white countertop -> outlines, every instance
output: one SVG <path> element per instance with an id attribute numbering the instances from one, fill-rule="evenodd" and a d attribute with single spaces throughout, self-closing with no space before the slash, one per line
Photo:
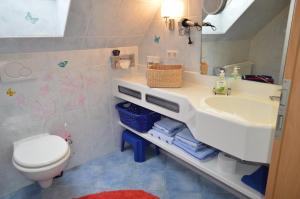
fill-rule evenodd
<path id="1" fill-rule="evenodd" d="M 229 117 L 229 119 L 234 120 L 248 124 L 247 121 L 242 119 L 218 110 L 213 109 L 204 102 L 208 97 L 212 97 L 216 96 L 213 92 L 213 86 L 211 82 L 211 79 L 201 82 L 193 80 L 188 81 L 184 81 L 182 88 L 150 88 L 147 86 L 147 82 L 146 78 L 144 74 L 136 73 L 138 74 L 133 74 L 117 79 L 121 81 L 135 84 L 144 89 L 150 89 L 155 92 L 167 94 L 184 98 L 189 101 L 192 106 L 199 111 L 203 111 L 208 114 L 212 114 L 218 117 Z M 275 85 L 268 85 L 254 82 L 250 82 L 252 88 L 250 92 L 247 92 L 247 89 L 241 92 L 238 88 L 236 89 L 233 87 L 230 95 L 224 97 L 238 97 L 252 100 L 271 105 L 276 109 L 278 109 L 279 102 L 269 100 L 271 99 L 268 97 L 272 95 L 278 95 L 279 97 L 278 91 L 281 86 Z M 263 96 L 260 92 L 256 95 L 253 88 L 254 86 L 259 87 L 263 86 L 268 87 L 266 92 L 261 92 L 266 94 Z M 245 87 L 249 87 L 249 82 L 247 81 L 237 80 L 236 84 L 245 84 Z M 276 117 L 274 120 L 271 126 L 274 126 L 276 122 Z M 269 95 L 267 93 L 275 93 Z M 256 125 L 260 125 L 259 121 Z M 221 97 L 223 95 L 216 95 Z"/>
<path id="2" fill-rule="evenodd" d="M 279 102 L 270 101 L 270 96 L 280 96 L 279 90 L 280 86 L 239 80 L 230 83 L 232 91 L 230 96 L 215 96 L 212 90 L 217 77 L 203 76 L 196 73 L 184 72 L 184 85 L 180 88 L 152 88 L 148 87 L 144 73 L 134 73 L 120 77 L 115 78 L 113 82 L 113 94 L 117 97 L 144 107 L 159 113 L 183 122 L 187 125 L 196 139 L 225 152 L 244 160 L 256 162 L 269 163 L 271 155 Z M 177 104 L 180 108 L 179 112 L 169 110 L 162 106 L 147 101 L 146 96 L 151 95 L 171 102 Z M 141 100 L 119 92 L 118 86 L 122 86 L 141 93 Z M 214 103 L 216 104 L 208 104 L 209 100 Z"/>

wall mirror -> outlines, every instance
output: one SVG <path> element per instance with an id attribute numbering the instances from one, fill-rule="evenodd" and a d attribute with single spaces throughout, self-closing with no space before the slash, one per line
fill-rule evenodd
<path id="1" fill-rule="evenodd" d="M 203 22 L 209 22 L 216 26 L 217 30 L 213 32 L 212 28 L 204 27 L 202 31 L 202 49 L 201 74 L 216 75 L 220 74 L 220 69 L 224 69 L 227 77 L 231 75 L 235 67 L 239 67 L 240 74 L 242 75 L 243 79 L 248 80 L 268 83 L 281 84 L 283 75 L 285 60 L 290 29 L 290 23 L 293 9 L 291 5 L 294 5 L 293 0 L 243 0 L 203 0 Z"/>

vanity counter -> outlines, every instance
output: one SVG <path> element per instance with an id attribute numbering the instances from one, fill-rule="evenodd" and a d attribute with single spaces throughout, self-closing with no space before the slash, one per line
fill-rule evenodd
<path id="1" fill-rule="evenodd" d="M 232 92 L 230 96 L 215 96 L 212 90 L 214 84 L 215 78 L 202 76 L 195 73 L 184 73 L 184 83 L 182 88 L 149 88 L 144 74 L 134 74 L 115 79 L 113 82 L 113 94 L 117 97 L 144 107 L 183 122 L 189 127 L 195 138 L 202 142 L 214 147 L 243 160 L 264 163 L 268 163 L 270 160 L 278 107 L 278 102 L 270 101 L 269 96 L 277 94 L 279 86 L 244 81 L 232 82 Z M 133 97 L 131 92 L 135 93 Z M 130 94 L 126 93 L 128 90 Z"/>

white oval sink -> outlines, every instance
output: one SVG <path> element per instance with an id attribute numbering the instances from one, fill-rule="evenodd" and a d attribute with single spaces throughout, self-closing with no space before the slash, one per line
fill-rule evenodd
<path id="1" fill-rule="evenodd" d="M 271 103 L 251 99 L 242 97 L 230 96 L 214 96 L 205 99 L 205 103 L 210 107 L 220 112 L 224 112 L 240 118 L 249 122 L 252 123 L 264 125 L 275 125 L 276 121 L 277 111 L 278 110 L 276 106 L 270 102 Z"/>

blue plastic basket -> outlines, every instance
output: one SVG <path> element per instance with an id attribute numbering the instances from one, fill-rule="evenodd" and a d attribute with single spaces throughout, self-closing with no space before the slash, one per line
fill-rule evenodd
<path id="1" fill-rule="evenodd" d="M 116 105 L 116 109 L 118 110 L 121 122 L 135 130 L 141 132 L 146 132 L 151 129 L 155 122 L 159 120 L 160 120 L 161 115 L 157 113 L 137 105 L 133 104 L 129 102 L 123 102 Z"/>

